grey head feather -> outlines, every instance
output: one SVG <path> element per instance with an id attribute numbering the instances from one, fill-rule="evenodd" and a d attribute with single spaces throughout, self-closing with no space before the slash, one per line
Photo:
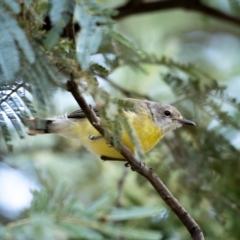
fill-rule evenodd
<path id="1" fill-rule="evenodd" d="M 183 118 L 180 112 L 174 107 L 168 104 L 156 102 L 149 101 L 145 100 L 146 103 L 150 111 L 154 122 L 161 130 L 163 134 L 165 134 L 170 131 L 182 126 L 183 123 L 181 121 Z"/>

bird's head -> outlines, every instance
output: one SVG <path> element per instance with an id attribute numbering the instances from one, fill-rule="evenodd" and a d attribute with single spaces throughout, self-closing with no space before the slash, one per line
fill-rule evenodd
<path id="1" fill-rule="evenodd" d="M 161 130 L 163 134 L 165 134 L 170 131 L 182 126 L 183 125 L 188 125 L 193 126 L 197 125 L 193 122 L 184 118 L 183 117 L 179 111 L 174 107 L 168 104 L 148 101 L 147 104 L 151 112 L 152 116 L 153 119 L 155 123 Z"/>

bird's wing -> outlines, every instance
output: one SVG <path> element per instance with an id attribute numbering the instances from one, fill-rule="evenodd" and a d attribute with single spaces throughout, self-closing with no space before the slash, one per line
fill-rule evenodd
<path id="1" fill-rule="evenodd" d="M 84 112 L 80 109 L 78 110 L 77 110 L 71 113 L 66 117 L 71 118 L 79 118 L 77 119 L 85 118 L 86 116 Z M 99 112 L 97 108 L 98 107 L 94 107 L 92 108 L 96 115 L 97 116 L 99 117 Z M 124 111 L 129 112 L 137 112 L 136 110 L 132 109 L 131 110 L 127 108 L 123 108 Z M 125 99 L 125 100 L 130 102 L 134 104 L 135 104 L 136 99 L 134 102 L 133 99 Z"/>
<path id="2" fill-rule="evenodd" d="M 80 118 L 78 119 L 84 118 L 86 117 L 85 113 L 80 109 L 78 110 L 77 110 L 71 113 L 66 117 L 71 118 Z M 97 108 L 95 107 L 93 107 L 93 111 L 95 112 L 96 116 L 99 116 L 99 113 Z"/>

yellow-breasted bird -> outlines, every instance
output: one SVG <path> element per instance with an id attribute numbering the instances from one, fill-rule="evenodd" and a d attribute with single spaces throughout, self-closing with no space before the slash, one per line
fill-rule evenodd
<path id="1" fill-rule="evenodd" d="M 130 126 L 134 129 L 142 148 L 145 153 L 152 149 L 164 135 L 168 132 L 184 125 L 189 125 L 196 126 L 194 122 L 184 119 L 178 110 L 172 106 L 168 104 L 144 100 L 140 100 L 128 98 L 126 101 L 133 104 L 133 110 L 122 110 Z M 124 157 L 112 147 L 107 144 L 104 138 L 101 137 L 98 132 L 90 123 L 82 110 L 78 110 L 66 116 L 64 116 L 46 119 L 40 119 L 36 118 L 28 120 L 28 134 L 32 135 L 50 133 L 57 134 L 65 137 L 78 139 L 89 151 L 99 156 L 103 159 L 114 160 L 124 160 Z M 121 139 L 122 143 L 126 146 L 134 153 L 134 146 L 130 137 L 126 130 L 123 128 Z M 95 108 L 94 111 L 98 117 L 98 110 Z"/>

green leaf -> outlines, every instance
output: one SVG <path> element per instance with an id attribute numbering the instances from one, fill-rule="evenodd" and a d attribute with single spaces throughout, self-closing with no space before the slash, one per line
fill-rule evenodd
<path id="1" fill-rule="evenodd" d="M 13 125 L 20 138 L 23 138 L 25 134 L 24 133 L 21 123 L 20 119 L 18 117 L 15 113 L 12 106 L 9 105 L 5 102 L 1 104 L 1 108 L 6 114 L 9 119 Z"/>
<path id="2" fill-rule="evenodd" d="M 164 209 L 161 207 L 134 207 L 132 208 L 126 209 L 120 208 L 116 208 L 109 214 L 105 217 L 110 221 L 119 221 L 133 219 L 137 219 L 141 218 L 152 217 L 153 215 L 157 215 L 161 213 Z"/>
<path id="3" fill-rule="evenodd" d="M 89 228 L 65 222 L 61 222 L 61 224 L 66 231 L 68 232 L 70 237 L 75 238 L 79 238 L 89 240 L 100 240 L 105 239 L 101 234 L 96 231 Z"/>
<path id="4" fill-rule="evenodd" d="M 70 0 L 70 1 L 65 0 L 61 1 L 55 0 L 51 0 L 50 2 L 51 6 L 49 15 L 51 20 L 52 27 L 48 33 L 46 39 L 44 40 L 44 44 L 46 48 L 50 49 L 56 44 L 59 39 L 64 27 L 68 24 L 71 19 L 72 15 L 73 15 L 74 1 Z"/>
<path id="5" fill-rule="evenodd" d="M 139 57 L 143 59 L 144 58 L 147 56 L 147 53 L 142 50 L 132 41 L 128 39 L 121 34 L 114 31 L 111 31 L 110 34 L 113 39 L 121 43 L 127 47 L 132 50 L 139 55 Z"/>
<path id="6" fill-rule="evenodd" d="M 20 27 L 17 21 L 10 15 L 6 12 L 2 12 L 0 16 L 6 27 L 14 38 L 18 45 L 20 47 L 29 63 L 33 63 L 35 60 L 35 56 L 32 48 L 24 32 Z"/>
<path id="7" fill-rule="evenodd" d="M 23 124 L 26 118 L 32 117 L 32 113 L 36 112 L 32 106 L 31 102 L 26 96 L 26 94 L 30 95 L 30 93 L 26 90 L 27 86 L 22 79 L 20 79 L 13 82 L 13 84 L 3 84 L 0 88 L 0 110 L 2 114 L 2 131 L 4 136 L 6 135 L 5 141 L 7 145 L 11 137 L 10 133 L 12 132 L 10 130 L 9 119 L 12 124 L 19 137 L 22 138 L 25 136 L 25 129 L 23 128 Z M 7 116 L 8 120 L 5 118 Z M 5 120 L 5 124 L 3 123 Z"/>
<path id="8" fill-rule="evenodd" d="M 66 0 L 58 1 L 60 0 L 51 0 L 49 1 L 51 5 L 50 13 L 49 13 L 52 24 L 54 25 L 60 21 L 62 20 L 62 15 L 65 10 L 66 10 L 67 4 L 68 1 Z"/>
<path id="9" fill-rule="evenodd" d="M 83 4 L 77 4 L 75 10 L 75 17 L 81 27 L 81 30 L 77 37 L 76 42 L 76 49 L 78 62 L 79 62 L 83 70 L 88 70 L 90 66 L 90 56 L 95 53 L 96 53 L 102 41 L 106 27 L 103 26 L 105 25 L 100 25 L 98 24 L 104 22 L 104 18 L 99 16 L 92 16 L 90 13 L 89 9 Z"/>
<path id="10" fill-rule="evenodd" d="M 0 63 L 1 71 L 5 80 L 11 80 L 13 79 L 15 74 L 18 70 L 20 66 L 19 59 L 19 55 L 16 44 L 13 37 L 10 33 L 4 22 L 1 21 L 1 16 L 0 19 L 0 30 L 2 37 L 1 36 L 0 47 Z"/>
<path id="11" fill-rule="evenodd" d="M 105 224 L 97 222 L 92 222 L 88 221 L 87 223 L 85 220 L 84 225 L 89 226 L 89 227 L 99 231 L 105 234 L 115 238 L 125 237 L 125 238 L 133 240 L 147 240 L 145 239 L 152 240 L 158 240 L 162 239 L 162 236 L 160 232 L 158 231 L 141 229 L 137 228 L 123 227 L 119 227 L 115 225 L 111 224 Z"/>
<path id="12" fill-rule="evenodd" d="M 99 210 L 105 207 L 111 202 L 113 201 L 113 200 L 116 196 L 116 192 L 108 192 L 106 193 L 102 196 L 92 203 L 91 204 L 91 205 L 86 208 L 87 212 L 92 213 L 94 213 Z"/>
<path id="13" fill-rule="evenodd" d="M 18 23 L 14 17 L 8 13 L 4 7 L 0 5 L 0 12 L 1 10 L 0 19 L 0 30 L 1 34 L 0 49 L 0 66 L 1 70 L 0 71 L 3 75 L 4 80 L 9 82 L 9 80 L 13 81 L 15 75 L 20 68 L 20 56 L 23 54 L 29 63 L 33 63 L 35 59 L 33 50 L 28 41 L 23 30 L 20 27 Z M 21 48 L 22 52 L 18 50 Z"/>
<path id="14" fill-rule="evenodd" d="M 13 149 L 12 143 L 11 145 L 10 143 L 11 139 L 11 135 L 9 131 L 9 128 L 7 124 L 7 118 L 5 113 L 1 111 L 0 112 L 0 125 L 3 135 L 4 139 L 9 150 L 10 151 L 14 150 Z"/>

